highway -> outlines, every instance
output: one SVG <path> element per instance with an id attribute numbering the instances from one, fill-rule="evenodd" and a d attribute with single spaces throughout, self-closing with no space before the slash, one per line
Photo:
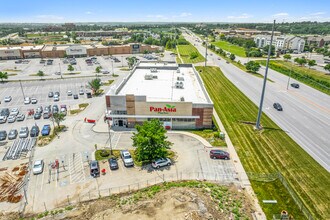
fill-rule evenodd
<path id="1" fill-rule="evenodd" d="M 263 112 L 275 122 L 281 128 L 322 166 L 329 172 L 330 170 L 330 161 L 329 157 L 330 151 L 330 97 L 327 95 L 301 83 L 299 89 L 295 89 L 291 87 L 287 88 L 288 77 L 269 68 L 268 78 L 275 82 L 267 81 L 266 90 L 263 108 Z M 219 66 L 226 77 L 251 100 L 257 105 L 259 105 L 262 87 L 263 79 L 254 76 L 245 72 L 231 64 L 227 64 L 223 59 L 219 60 L 216 54 L 208 49 L 208 65 Z M 205 56 L 205 49 L 202 45 L 201 40 L 197 43 L 196 37 L 183 33 L 184 37 L 197 48 L 202 55 Z M 273 108 L 273 102 L 279 102 L 284 109 L 281 113 Z M 261 68 L 260 73 L 264 74 L 266 68 Z M 296 81 L 291 79 L 290 83 Z"/>

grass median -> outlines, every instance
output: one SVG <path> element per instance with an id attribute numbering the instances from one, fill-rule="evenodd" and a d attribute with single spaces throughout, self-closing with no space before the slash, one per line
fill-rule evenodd
<path id="1" fill-rule="evenodd" d="M 180 53 L 180 57 L 181 57 L 184 63 L 196 63 L 205 61 L 205 59 L 198 51 L 193 45 L 189 44 L 190 45 L 177 45 L 178 51 Z"/>
<path id="2" fill-rule="evenodd" d="M 244 48 L 230 43 L 225 41 L 218 41 L 211 44 L 215 45 L 217 47 L 222 48 L 224 50 L 236 55 L 240 57 L 246 57 L 245 50 Z"/>
<path id="3" fill-rule="evenodd" d="M 257 106 L 251 101 L 230 82 L 217 67 L 196 67 L 196 69 L 202 71 L 201 76 L 210 95 L 214 103 L 214 107 L 222 121 L 233 143 L 243 165 L 247 172 L 260 173 L 268 173 L 281 172 L 289 184 L 315 218 L 316 219 L 325 219 L 330 215 L 329 206 L 330 192 L 328 188 L 330 185 L 330 174 L 322 167 L 294 141 L 269 118 L 263 113 L 261 122 L 264 128 L 261 132 L 253 129 L 252 125 L 242 123 L 242 121 L 249 122 L 255 122 L 258 110 Z M 261 205 L 267 216 L 267 219 L 271 219 L 273 214 L 279 214 L 282 210 L 286 210 L 297 219 L 304 219 L 303 215 L 283 185 L 276 180 L 271 182 L 251 181 L 253 188 L 256 193 Z M 268 200 L 276 199 L 278 204 L 263 204 L 261 200 Z"/>

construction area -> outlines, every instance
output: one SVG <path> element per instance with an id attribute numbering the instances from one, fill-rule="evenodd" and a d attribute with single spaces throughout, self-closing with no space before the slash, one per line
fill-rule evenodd
<path id="1" fill-rule="evenodd" d="M 27 138 L 25 139 L 21 138 L 14 141 L 11 146 L 7 151 L 3 158 L 3 161 L 8 160 L 16 160 L 22 157 L 27 157 L 28 153 L 31 152 L 31 151 L 36 144 L 37 139 L 35 138 Z"/>

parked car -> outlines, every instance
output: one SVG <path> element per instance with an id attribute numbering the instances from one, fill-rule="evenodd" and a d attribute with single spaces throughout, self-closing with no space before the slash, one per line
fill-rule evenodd
<path id="1" fill-rule="evenodd" d="M 25 115 L 23 114 L 18 114 L 16 118 L 16 121 L 24 121 L 25 117 Z"/>
<path id="2" fill-rule="evenodd" d="M 44 108 L 44 113 L 51 113 L 51 106 L 49 105 Z"/>
<path id="3" fill-rule="evenodd" d="M 84 95 L 84 90 L 82 89 L 79 90 L 79 95 Z"/>
<path id="4" fill-rule="evenodd" d="M 159 158 L 161 159 L 154 160 L 151 165 L 152 165 L 153 168 L 158 169 L 161 167 L 166 166 L 170 166 L 172 164 L 170 159 L 168 158 Z"/>
<path id="5" fill-rule="evenodd" d="M 60 113 L 64 114 L 62 115 L 67 115 L 67 111 L 66 107 L 62 107 L 61 105 Z"/>
<path id="6" fill-rule="evenodd" d="M 49 112 L 44 112 L 43 115 L 43 119 L 49 119 L 51 115 Z"/>
<path id="7" fill-rule="evenodd" d="M 283 110 L 282 106 L 278 103 L 274 103 L 273 106 L 277 111 L 283 111 Z"/>
<path id="8" fill-rule="evenodd" d="M 7 122 L 10 123 L 14 123 L 16 120 L 16 116 L 15 115 L 11 115 L 7 118 Z"/>
<path id="9" fill-rule="evenodd" d="M 25 126 L 20 128 L 19 137 L 22 138 L 27 138 L 29 134 L 29 132 L 28 127 Z"/>
<path id="10" fill-rule="evenodd" d="M 37 160 L 34 162 L 33 169 L 32 167 L 33 173 L 34 175 L 41 174 L 43 172 L 44 164 L 43 160 Z"/>
<path id="11" fill-rule="evenodd" d="M 291 87 L 298 88 L 301 86 L 297 83 L 291 83 Z"/>
<path id="12" fill-rule="evenodd" d="M 31 103 L 33 104 L 37 104 L 37 102 L 38 102 L 36 98 L 31 98 Z"/>
<path id="13" fill-rule="evenodd" d="M 0 116 L 4 116 L 8 117 L 10 114 L 10 112 L 8 108 L 3 108 L 0 113 Z"/>
<path id="14" fill-rule="evenodd" d="M 54 94 L 53 92 L 49 92 L 48 95 L 49 98 L 51 98 L 55 95 Z"/>
<path id="15" fill-rule="evenodd" d="M 99 176 L 100 172 L 99 164 L 98 161 L 94 160 L 95 161 L 91 161 L 90 166 L 90 175 L 93 177 L 95 177 Z"/>
<path id="16" fill-rule="evenodd" d="M 0 131 L 0 141 L 6 140 L 7 136 L 7 132 L 5 130 L 1 130 L 3 131 Z"/>
<path id="17" fill-rule="evenodd" d="M 123 161 L 125 167 L 132 166 L 134 166 L 134 163 L 132 158 L 131 155 L 128 150 L 121 150 L 120 155 L 121 153 L 121 157 Z"/>
<path id="18" fill-rule="evenodd" d="M 70 90 L 68 90 L 67 93 L 68 96 L 72 96 L 72 91 Z"/>
<path id="19" fill-rule="evenodd" d="M 54 95 L 53 99 L 55 100 L 53 101 L 59 101 L 59 96 L 58 95 Z"/>
<path id="20" fill-rule="evenodd" d="M 6 96 L 4 99 L 5 102 L 10 102 L 12 99 L 12 97 L 10 96 Z"/>
<path id="21" fill-rule="evenodd" d="M 42 136 L 48 136 L 50 134 L 51 128 L 49 124 L 45 125 L 44 125 L 41 132 Z"/>
<path id="22" fill-rule="evenodd" d="M 17 129 L 11 129 L 9 133 L 8 134 L 8 139 L 11 140 L 16 139 L 18 134 L 18 133 Z"/>
<path id="23" fill-rule="evenodd" d="M 118 163 L 116 159 L 115 158 L 111 158 L 107 161 L 109 162 L 109 166 L 111 170 L 115 170 L 119 168 L 118 165 Z"/>
<path id="24" fill-rule="evenodd" d="M 79 98 L 78 94 L 74 94 L 73 97 L 74 99 L 78 99 Z"/>
<path id="25" fill-rule="evenodd" d="M 102 73 L 105 74 L 109 74 L 110 72 L 106 70 L 102 70 Z"/>
<path id="26" fill-rule="evenodd" d="M 0 116 L 0 124 L 6 123 L 7 119 L 7 116 Z"/>
<path id="27" fill-rule="evenodd" d="M 31 99 L 29 97 L 25 97 L 24 102 L 24 104 L 30 104 L 31 103 Z"/>
<path id="28" fill-rule="evenodd" d="M 33 125 L 35 126 L 32 126 L 30 133 L 30 137 L 37 137 L 39 135 L 39 131 L 40 131 L 38 126 L 37 125 Z"/>
<path id="29" fill-rule="evenodd" d="M 215 159 L 223 159 L 227 160 L 230 159 L 230 156 L 228 152 L 221 150 L 220 150 L 214 149 L 216 150 L 211 150 L 210 153 L 210 158 Z"/>
<path id="30" fill-rule="evenodd" d="M 19 113 L 19 109 L 17 108 L 12 108 L 10 112 L 10 115 L 17 116 Z"/>
<path id="31" fill-rule="evenodd" d="M 44 107 L 40 106 L 36 109 L 36 112 L 43 113 L 43 108 Z"/>
<path id="32" fill-rule="evenodd" d="M 55 95 L 60 96 L 60 91 L 59 93 L 58 91 L 54 93 L 54 97 Z"/>
<path id="33" fill-rule="evenodd" d="M 59 112 L 59 108 L 58 105 L 53 105 L 52 108 L 52 112 L 54 113 L 58 113 Z"/>
<path id="34" fill-rule="evenodd" d="M 56 73 L 55 71 L 55 75 L 61 75 L 61 72 L 57 71 Z"/>
<path id="35" fill-rule="evenodd" d="M 36 120 L 40 119 L 42 115 L 41 114 L 40 112 L 36 112 L 34 115 L 34 119 Z"/>

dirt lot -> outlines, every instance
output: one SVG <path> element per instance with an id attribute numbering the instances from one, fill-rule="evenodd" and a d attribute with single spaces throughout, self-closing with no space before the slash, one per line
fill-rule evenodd
<path id="1" fill-rule="evenodd" d="M 128 194 L 114 195 L 110 197 L 82 203 L 76 206 L 70 206 L 60 209 L 42 213 L 34 217 L 45 219 L 74 219 L 78 220 L 83 219 L 97 220 L 106 219 L 124 219 L 129 220 L 144 219 L 148 220 L 155 219 L 190 219 L 194 220 L 205 219 L 252 219 L 253 208 L 250 202 L 244 193 L 235 186 L 224 186 L 206 182 L 189 181 L 183 182 L 174 182 L 153 186 Z M 0 216 L 0 219 L 16 219 L 18 215 Z"/>

